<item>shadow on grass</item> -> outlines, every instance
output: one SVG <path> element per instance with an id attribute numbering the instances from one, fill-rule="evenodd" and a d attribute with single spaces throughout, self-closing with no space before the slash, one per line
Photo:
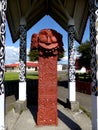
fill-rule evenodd
<path id="1" fill-rule="evenodd" d="M 19 87 L 18 88 L 19 84 L 19 80 L 13 80 L 11 81 L 9 80 L 4 82 L 5 92 L 5 97 L 9 96 L 14 95 L 17 101 L 18 97 Z"/>
<path id="2" fill-rule="evenodd" d="M 26 90 L 27 94 L 27 106 L 31 105 L 34 104 L 32 105 L 37 105 L 38 103 L 37 104 L 38 98 L 38 79 L 28 79 L 26 80 L 27 84 L 27 92 Z M 13 95 L 15 95 L 16 101 L 18 99 L 19 89 L 19 80 L 14 80 L 10 81 L 5 81 L 4 85 L 5 83 L 5 97 Z M 59 86 L 67 88 L 68 86 L 68 81 L 58 81 L 58 84 Z"/>
<path id="3" fill-rule="evenodd" d="M 68 80 L 61 80 L 63 81 L 58 81 L 58 86 L 66 88 L 68 88 Z"/>
<path id="4" fill-rule="evenodd" d="M 36 79 L 31 80 L 33 79 L 27 79 L 27 92 L 26 90 L 27 94 L 27 106 L 32 105 L 32 104 L 37 105 L 38 95 L 38 80 Z M 5 83 L 5 97 L 13 95 L 15 96 L 16 100 L 18 99 L 19 89 L 19 80 L 15 80 L 11 81 L 5 81 L 4 85 Z"/>

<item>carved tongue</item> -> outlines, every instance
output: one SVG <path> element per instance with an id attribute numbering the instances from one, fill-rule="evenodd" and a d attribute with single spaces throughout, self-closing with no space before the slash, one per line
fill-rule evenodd
<path id="1" fill-rule="evenodd" d="M 52 44 L 39 43 L 40 46 L 47 49 L 52 49 L 58 46 L 58 43 Z"/>

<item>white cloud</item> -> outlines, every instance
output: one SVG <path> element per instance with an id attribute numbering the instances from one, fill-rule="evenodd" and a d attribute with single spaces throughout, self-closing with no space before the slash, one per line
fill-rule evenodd
<path id="1" fill-rule="evenodd" d="M 17 48 L 13 46 L 6 46 L 5 49 L 5 63 L 7 64 L 14 63 L 19 61 L 19 48 Z"/>
<path id="2" fill-rule="evenodd" d="M 68 60 L 68 56 L 64 56 L 61 60 L 64 61 Z"/>
<path id="3" fill-rule="evenodd" d="M 60 62 L 59 60 L 59 63 L 64 64 L 68 64 L 68 52 L 66 50 L 63 58 L 62 57 Z M 80 53 L 79 55 L 77 51 L 75 51 L 74 59 L 75 59 L 80 57 Z"/>
<path id="4" fill-rule="evenodd" d="M 61 64 L 68 64 L 68 56 L 65 56 L 62 58 L 61 59 L 59 62 Z"/>
<path id="5" fill-rule="evenodd" d="M 19 47 L 10 46 L 6 46 L 5 49 L 5 63 L 7 64 L 16 63 L 14 62 L 19 62 Z M 58 62 L 61 64 L 68 64 L 68 53 L 66 49 L 64 56 L 61 60 L 61 61 Z M 77 52 L 76 50 L 75 54 L 75 58 L 80 56 Z M 28 48 L 27 51 L 27 55 L 29 51 L 29 50 Z M 28 56 L 27 59 L 28 61 Z"/>
<path id="6" fill-rule="evenodd" d="M 6 46 L 5 49 L 5 63 L 8 64 L 12 63 L 19 62 L 19 47 L 10 46 Z M 28 54 L 28 50 L 27 48 L 27 52 Z"/>
<path id="7" fill-rule="evenodd" d="M 62 58 L 61 59 L 60 63 L 63 64 L 68 64 L 68 50 L 65 49 L 64 57 Z"/>

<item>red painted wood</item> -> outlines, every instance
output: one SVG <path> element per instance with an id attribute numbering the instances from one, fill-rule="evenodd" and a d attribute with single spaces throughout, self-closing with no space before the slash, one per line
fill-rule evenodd
<path id="1" fill-rule="evenodd" d="M 44 29 L 40 31 L 39 34 L 33 34 L 31 40 L 31 49 L 37 49 L 38 47 L 39 53 L 39 72 L 38 89 L 38 105 L 37 120 L 37 124 L 40 125 L 56 125 L 58 124 L 58 120 L 57 103 L 57 64 L 58 54 L 61 54 L 63 51 L 62 35 L 55 31 L 56 30 L 48 29 Z"/>
<path id="2" fill-rule="evenodd" d="M 39 76 L 38 93 L 38 107 L 37 120 L 37 124 L 40 125 L 56 125 L 58 124 L 58 120 L 57 117 L 58 119 L 57 108 L 57 56 L 53 57 L 50 57 L 46 58 L 40 57 L 39 60 Z"/>

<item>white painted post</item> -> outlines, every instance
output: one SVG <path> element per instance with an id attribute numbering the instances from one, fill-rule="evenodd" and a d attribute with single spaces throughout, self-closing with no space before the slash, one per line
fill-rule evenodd
<path id="1" fill-rule="evenodd" d="M 26 82 L 25 81 L 23 82 L 19 82 L 19 101 L 26 101 Z"/>
<path id="2" fill-rule="evenodd" d="M 91 50 L 91 68 L 92 84 L 91 88 L 92 94 L 91 93 L 92 97 L 91 95 L 92 99 L 92 130 L 98 130 L 98 2 L 95 0 L 89 0 L 90 14 L 90 34 Z"/>
<path id="3" fill-rule="evenodd" d="M 0 130 L 5 130 L 4 127 L 5 129 L 4 120 L 4 109 L 5 111 L 4 106 L 4 94 L 3 94 L 1 95 L 0 96 Z"/>
<path id="4" fill-rule="evenodd" d="M 68 25 L 69 26 L 68 29 L 68 85 L 69 91 L 68 98 L 70 102 L 75 102 L 76 100 L 76 89 L 75 74 L 75 56 L 74 41 L 75 31 L 74 20 L 72 19 L 70 19 Z"/>
<path id="5" fill-rule="evenodd" d="M 4 119 L 4 109 L 5 111 L 4 106 L 4 100 L 5 96 L 4 89 L 4 75 L 5 65 L 4 67 L 5 59 L 5 35 L 6 29 L 5 31 L 6 19 L 6 14 L 7 4 L 7 0 L 0 0 L 0 130 L 5 130 Z"/>
<path id="6" fill-rule="evenodd" d="M 26 28 L 26 22 L 24 18 L 21 18 L 20 25 L 20 30 L 19 28 L 20 32 L 20 74 L 19 89 L 19 101 L 25 101 L 26 99 L 26 31 L 27 33 Z"/>

